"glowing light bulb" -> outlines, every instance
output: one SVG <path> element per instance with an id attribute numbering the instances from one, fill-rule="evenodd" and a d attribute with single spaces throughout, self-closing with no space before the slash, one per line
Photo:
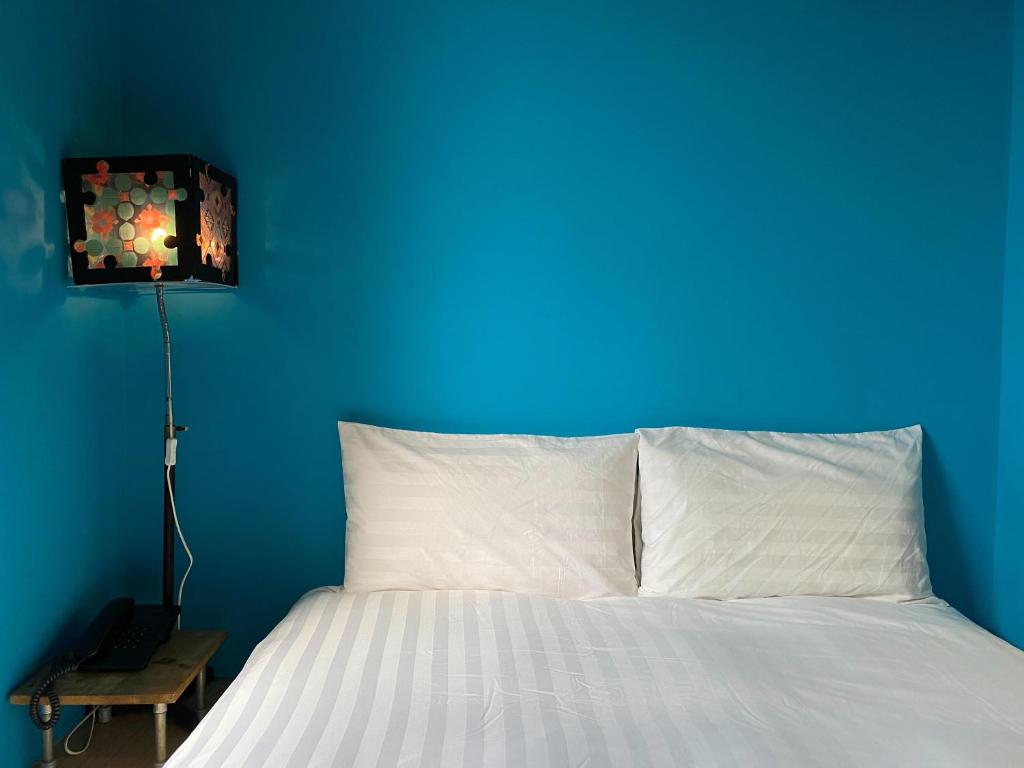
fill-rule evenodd
<path id="1" fill-rule="evenodd" d="M 151 241 L 160 245 L 160 246 L 164 246 L 164 240 L 167 234 L 163 228 L 158 227 L 152 231 Z"/>

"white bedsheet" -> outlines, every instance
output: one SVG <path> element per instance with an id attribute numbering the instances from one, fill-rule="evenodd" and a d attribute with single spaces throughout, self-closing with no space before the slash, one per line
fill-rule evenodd
<path id="1" fill-rule="evenodd" d="M 943 605 L 897 604 L 854 598 L 793 597 L 724 602 L 656 597 L 605 598 L 583 602 L 496 592 L 392 592 L 357 594 L 322 588 L 305 596 L 254 652 L 226 694 L 167 764 L 167 768 L 362 766 L 873 766 L 1024 766 L 1024 655 Z"/>

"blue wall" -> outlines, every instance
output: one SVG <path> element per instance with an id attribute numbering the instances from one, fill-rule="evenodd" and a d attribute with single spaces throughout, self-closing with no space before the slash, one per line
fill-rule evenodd
<path id="1" fill-rule="evenodd" d="M 123 502 L 125 337 L 123 309 L 115 302 L 65 288 L 64 277 L 67 250 L 63 210 L 59 201 L 61 155 L 101 151 L 120 140 L 120 95 L 117 79 L 92 62 L 82 30 L 95 29 L 93 10 L 86 3 L 25 3 L 4 6 L 4 62 L 0 69 L 0 303 L 0 467 L 2 548 L 0 552 L 0 685 L 5 693 L 62 646 L 60 638 L 79 629 L 109 597 L 126 589 L 112 565 L 121 559 L 120 541 L 109 534 L 117 527 Z M 24 710 L 0 705 L 0 763 L 23 767 L 38 756 L 38 738 Z M 81 710 L 67 709 L 62 727 L 69 726 Z"/>
<path id="2" fill-rule="evenodd" d="M 927 429 L 926 492 L 930 557 L 937 590 L 973 618 L 1021 644 L 1022 569 L 1024 324 L 1024 120 L 1014 119 L 1008 216 L 1006 182 L 1011 60 L 1009 3 L 739 3 L 725 13 L 719 3 L 365 3 L 211 4 L 203 10 L 219 38 L 182 33 L 174 68 L 155 79 L 141 67 L 118 79 L 91 61 L 81 31 L 95 26 L 91 6 L 61 2 L 60 13 L 26 1 L 4 11 L 10 35 L 0 82 L 0 318 L 4 323 L 0 395 L 6 439 L 0 442 L 5 548 L 0 564 L 0 611 L 10 627 L 0 638 L 3 677 L 10 688 L 116 592 L 156 599 L 159 561 L 161 377 L 159 329 L 151 296 L 126 305 L 63 288 L 63 217 L 57 200 L 59 156 L 110 151 L 197 151 L 242 179 L 242 289 L 234 294 L 169 297 L 177 358 L 178 415 L 194 429 L 181 441 L 181 512 L 199 560 L 186 596 L 186 624 L 229 627 L 234 636 L 217 664 L 230 673 L 303 590 L 342 579 L 344 513 L 334 421 L 341 417 L 418 429 L 585 434 L 675 423 L 804 430 L 869 430 L 921 421 Z M 21 709 L 0 714 L 0 754 L 25 765 L 36 742 Z M 158 4 L 142 4 L 134 18 L 145 29 L 171 29 Z M 143 61 L 151 52 L 148 37 L 125 38 Z M 1024 80 L 1017 50 L 1015 93 Z"/>
<path id="3" fill-rule="evenodd" d="M 1024 559 L 1020 556 L 1024 545 L 1024 2 L 1017 1 L 1014 6 L 1013 104 L 1007 216 L 1007 234 L 1004 284 L 1001 410 L 997 525 L 995 535 L 995 563 L 994 596 L 996 611 L 996 627 L 1001 635 L 1024 648 Z"/>
<path id="4" fill-rule="evenodd" d="M 161 392 L 159 329 L 151 296 L 127 304 L 65 290 L 57 162 L 62 153 L 195 150 L 242 178 L 242 289 L 235 294 L 169 296 L 177 361 L 178 414 L 194 428 L 181 442 L 181 515 L 199 560 L 186 595 L 186 624 L 228 627 L 234 635 L 217 664 L 230 673 L 303 590 L 342 579 L 344 513 L 334 421 L 341 417 L 412 428 L 585 434 L 672 423 L 806 430 L 872 429 L 922 422 L 927 428 L 926 485 L 930 554 L 937 591 L 972 617 L 1020 643 L 1020 444 L 1021 323 L 1020 121 L 1016 121 L 1008 225 L 1005 220 L 1010 88 L 1009 8 L 1004 4 L 786 4 L 784 12 L 754 2 L 726 17 L 718 4 L 445 4 L 400 3 L 252 10 L 220 5 L 205 11 L 226 31 L 212 78 L 204 38 L 184 35 L 177 67 L 154 88 L 141 69 L 118 83 L 76 61 L 89 9 L 69 3 L 60 23 L 23 4 L 12 26 L 37 32 L 11 43 L 20 68 L 1 71 L 0 169 L 0 314 L 6 326 L 0 394 L 8 434 L 0 461 L 7 497 L 1 609 L 13 628 L 0 641 L 8 688 L 115 592 L 158 597 Z M 35 741 L 21 710 L 7 709 L 0 719 L 0 748 L 23 765 Z M 995 477 L 1001 423 L 1002 445 L 998 519 Z"/>
<path id="5" fill-rule="evenodd" d="M 204 35 L 185 35 L 178 66 L 150 88 L 143 73 L 125 85 L 126 140 L 131 151 L 194 150 L 241 178 L 241 290 L 231 295 L 172 297 L 180 418 L 194 427 L 181 445 L 181 510 L 199 560 L 185 600 L 188 624 L 228 626 L 234 635 L 220 663 L 232 670 L 304 589 L 342 579 L 344 513 L 335 423 L 341 417 L 411 428 L 585 434 L 669 424 L 831 431 L 925 424 L 927 524 L 935 589 L 972 617 L 991 626 L 1002 282 L 1009 119 L 1010 16 L 1007 2 L 807 3 L 657 3 L 304 3 L 206 6 L 207 23 L 220 30 L 212 72 Z M 160 418 L 160 350 L 154 309 L 149 298 L 128 310 L 128 353 L 137 390 L 128 445 L 152 440 Z M 159 504 L 151 467 L 128 459 L 129 503 Z M 130 567 L 140 577 L 156 565 L 148 550 Z"/>

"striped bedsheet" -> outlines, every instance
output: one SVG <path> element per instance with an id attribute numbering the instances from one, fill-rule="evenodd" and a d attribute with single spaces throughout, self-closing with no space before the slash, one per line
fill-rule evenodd
<path id="1" fill-rule="evenodd" d="M 255 650 L 237 680 L 168 763 L 166 768 L 310 768 L 316 766 L 672 766 L 1024 766 L 1024 655 L 940 604 L 901 605 L 856 598 L 779 598 L 726 602 L 650 597 L 574 601 L 497 592 L 389 592 L 354 594 L 327 587 L 307 594 Z"/>

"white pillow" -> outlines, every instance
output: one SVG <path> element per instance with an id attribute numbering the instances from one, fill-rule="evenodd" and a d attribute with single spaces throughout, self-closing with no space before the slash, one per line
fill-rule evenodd
<path id="1" fill-rule="evenodd" d="M 453 435 L 396 430 L 339 422 L 347 515 L 345 586 L 348 591 L 450 589 L 502 590 L 574 598 L 637 594 L 631 542 L 631 529 L 638 440 L 636 434 L 582 438 L 499 435 Z"/>
<path id="2" fill-rule="evenodd" d="M 638 429 L 642 539 L 641 594 L 725 599 L 792 595 L 869 596 L 904 601 L 932 595 L 925 553 L 921 480 L 921 428 L 916 426 L 898 430 L 852 434 L 795 434 L 684 428 Z"/>

